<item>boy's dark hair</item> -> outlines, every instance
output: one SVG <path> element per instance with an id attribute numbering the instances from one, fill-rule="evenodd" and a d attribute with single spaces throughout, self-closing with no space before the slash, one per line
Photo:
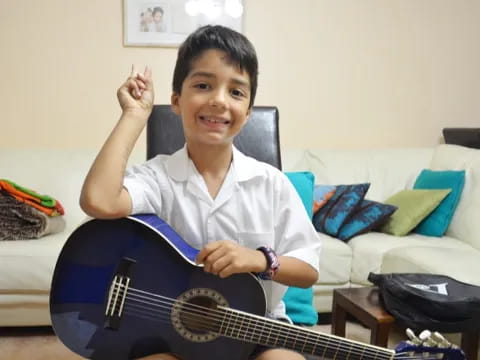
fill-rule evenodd
<path id="1" fill-rule="evenodd" d="M 241 70 L 245 70 L 248 74 L 250 79 L 250 102 L 249 107 L 253 106 L 256 93 L 258 77 L 258 62 L 255 50 L 252 44 L 244 35 L 224 26 L 216 25 L 206 25 L 198 29 L 187 37 L 187 38 L 179 48 L 173 78 L 173 91 L 178 94 L 181 94 L 183 82 L 191 70 L 192 62 L 202 54 L 205 50 L 216 49 L 223 51 L 227 54 L 230 61 Z"/>

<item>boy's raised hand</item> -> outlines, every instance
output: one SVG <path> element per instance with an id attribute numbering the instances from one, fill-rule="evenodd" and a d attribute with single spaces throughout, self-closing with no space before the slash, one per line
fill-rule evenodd
<path id="1" fill-rule="evenodd" d="M 262 272 L 266 270 L 267 262 L 264 254 L 259 251 L 244 247 L 233 241 L 225 240 L 212 242 L 206 245 L 198 254 L 196 260 L 197 264 L 204 264 L 204 271 L 217 275 L 223 279 L 235 273 L 256 272 Z"/>
<path id="2" fill-rule="evenodd" d="M 144 115 L 147 119 L 153 109 L 154 95 L 154 91 L 152 77 L 152 73 L 150 67 L 146 67 L 143 74 L 137 71 L 134 65 L 132 65 L 132 70 L 130 76 L 121 86 L 117 91 L 117 95 L 121 108 L 124 113 L 133 113 L 137 115 Z"/>

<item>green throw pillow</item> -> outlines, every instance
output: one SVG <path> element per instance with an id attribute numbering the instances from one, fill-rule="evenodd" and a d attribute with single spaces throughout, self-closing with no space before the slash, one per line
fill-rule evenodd
<path id="1" fill-rule="evenodd" d="M 380 230 L 383 232 L 397 236 L 402 236 L 406 235 L 420 223 L 424 218 L 430 214 L 451 191 L 450 189 L 438 190 L 403 190 L 388 198 L 384 203 L 399 207 Z"/>

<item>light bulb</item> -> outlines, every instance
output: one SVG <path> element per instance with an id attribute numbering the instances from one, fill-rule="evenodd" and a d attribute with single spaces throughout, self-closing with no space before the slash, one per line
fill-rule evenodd
<path id="1" fill-rule="evenodd" d="M 196 16 L 199 14 L 200 10 L 199 2 L 196 0 L 190 0 L 185 3 L 185 9 L 186 13 L 190 16 Z"/>
<path id="2" fill-rule="evenodd" d="M 216 1 L 207 1 L 203 0 L 203 5 L 201 11 L 207 18 L 212 19 L 218 18 L 221 14 L 222 11 L 219 5 Z"/>
<path id="3" fill-rule="evenodd" d="M 241 16 L 243 12 L 243 7 L 241 3 L 237 0 L 225 0 L 225 12 L 229 15 L 234 18 L 237 18 Z"/>

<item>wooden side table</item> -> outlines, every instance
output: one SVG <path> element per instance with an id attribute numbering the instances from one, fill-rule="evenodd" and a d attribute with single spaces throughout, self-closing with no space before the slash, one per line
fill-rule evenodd
<path id="1" fill-rule="evenodd" d="M 370 344 L 387 348 L 389 332 L 394 322 L 394 318 L 384 310 L 380 303 L 379 296 L 379 289 L 376 287 L 361 287 L 357 288 L 351 288 L 335 289 L 333 293 L 332 328 L 332 334 L 339 336 L 345 337 L 346 318 L 348 313 L 371 330 Z M 463 332 L 461 338 L 461 347 L 465 354 L 467 360 L 477 360 L 478 347 L 480 336 L 480 332 Z"/>
<path id="2" fill-rule="evenodd" d="M 379 290 L 375 287 L 360 287 L 358 288 L 353 288 L 335 289 L 333 293 L 332 330 L 332 334 L 345 337 L 345 330 L 347 313 L 351 315 L 371 330 L 370 344 L 387 348 L 389 332 L 394 321 L 394 318 L 384 310 L 379 301 Z"/>

